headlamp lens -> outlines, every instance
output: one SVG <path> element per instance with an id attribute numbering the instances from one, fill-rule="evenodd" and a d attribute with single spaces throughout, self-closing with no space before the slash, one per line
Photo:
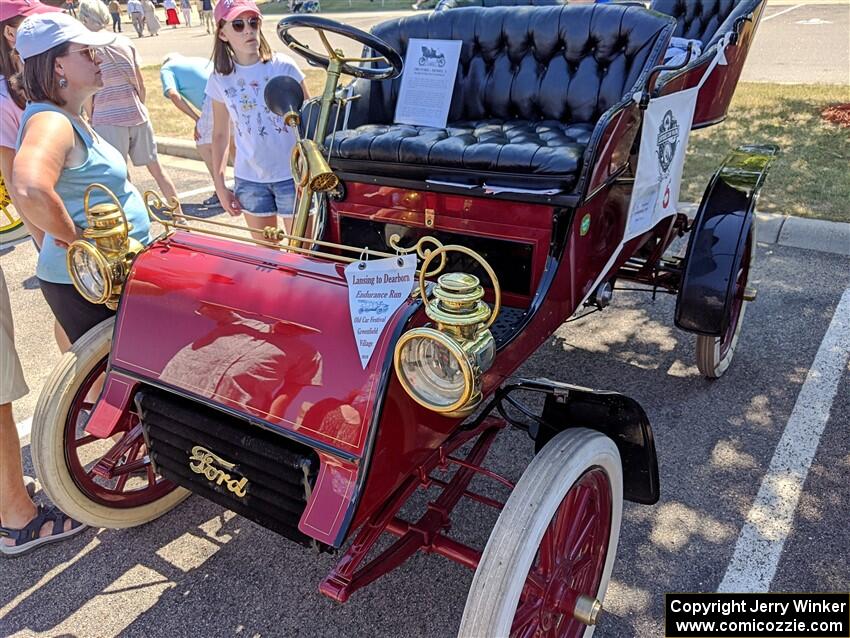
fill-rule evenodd
<path id="1" fill-rule="evenodd" d="M 468 363 L 459 359 L 458 354 L 436 339 L 429 336 L 416 336 L 403 344 L 399 362 L 399 371 L 408 387 L 419 396 L 420 400 L 436 408 L 448 408 L 458 403 L 467 391 L 467 377 L 463 372 L 468 369 Z"/>
<path id="2" fill-rule="evenodd" d="M 98 260 L 94 252 L 72 244 L 70 248 L 71 275 L 79 291 L 85 298 L 93 303 L 102 303 L 105 295 L 108 274 L 105 270 L 105 266 L 102 260 Z"/>

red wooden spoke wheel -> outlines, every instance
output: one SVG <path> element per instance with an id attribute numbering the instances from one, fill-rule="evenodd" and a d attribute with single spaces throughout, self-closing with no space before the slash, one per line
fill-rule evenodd
<path id="1" fill-rule="evenodd" d="M 156 475 L 150 463 L 137 415 L 131 409 L 123 415 L 118 432 L 107 440 L 86 434 L 85 427 L 88 412 L 93 408 L 90 395 L 106 371 L 114 320 L 109 319 L 96 326 L 83 336 L 61 360 L 46 383 L 40 396 L 33 419 L 32 454 L 37 473 L 46 493 L 57 506 L 71 517 L 93 526 L 115 528 L 134 526 L 157 518 L 183 500 L 189 493 Z"/>
<path id="2" fill-rule="evenodd" d="M 618 449 L 609 438 L 595 431 L 577 428 L 558 433 L 534 458 L 509 498 L 494 528 L 475 573 L 458 636 L 590 636 L 605 595 L 618 541 L 622 510 L 622 470 Z"/>
<path id="3" fill-rule="evenodd" d="M 134 507 L 155 501 L 174 489 L 176 485 L 156 475 L 148 457 L 146 446 L 137 414 L 132 410 L 124 414 L 118 432 L 109 439 L 100 439 L 85 432 L 86 416 L 95 407 L 88 400 L 90 391 L 106 370 L 107 362 L 105 357 L 87 376 L 81 385 L 67 414 L 65 425 L 65 451 L 68 468 L 78 488 L 94 502 L 111 507 L 125 508 Z"/>
<path id="4" fill-rule="evenodd" d="M 522 638 L 537 636 L 577 637 L 582 635 L 588 626 L 575 617 L 576 604 L 580 596 L 596 597 L 603 571 L 611 528 L 611 493 L 608 477 L 599 467 L 589 469 L 570 489 L 546 530 L 526 581 L 511 628 L 511 636 Z"/>
<path id="5" fill-rule="evenodd" d="M 747 285 L 749 280 L 750 268 L 756 247 L 756 237 L 755 226 L 752 226 L 747 237 L 741 259 L 737 269 L 729 312 L 729 322 L 723 336 L 717 337 L 698 335 L 696 344 L 697 356 L 697 365 L 701 373 L 708 378 L 719 378 L 726 370 L 732 361 L 742 327 L 747 303 Z"/>

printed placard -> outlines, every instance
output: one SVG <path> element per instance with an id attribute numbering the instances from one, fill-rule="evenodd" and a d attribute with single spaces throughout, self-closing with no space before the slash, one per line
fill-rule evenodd
<path id="1" fill-rule="evenodd" d="M 350 315 L 354 336 L 363 369 L 365 369 L 388 320 L 410 294 L 416 282 L 415 278 L 417 259 L 415 254 L 382 259 L 355 262 L 347 265 L 344 272 L 348 283 Z"/>
<path id="2" fill-rule="evenodd" d="M 409 40 L 395 116 L 395 123 L 442 128 L 446 126 L 462 44 L 460 40 L 413 39 Z"/>
<path id="3" fill-rule="evenodd" d="M 651 100 L 644 114 L 639 158 L 629 210 L 624 242 L 651 229 L 661 220 L 676 213 L 685 156 L 699 89 L 696 87 Z"/>

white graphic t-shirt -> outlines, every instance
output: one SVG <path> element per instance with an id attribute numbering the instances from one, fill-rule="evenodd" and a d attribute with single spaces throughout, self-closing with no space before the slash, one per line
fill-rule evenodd
<path id="1" fill-rule="evenodd" d="M 284 124 L 283 119 L 269 110 L 264 101 L 264 91 L 269 80 L 278 76 L 288 76 L 302 82 L 304 75 L 289 56 L 276 52 L 270 61 L 246 66 L 234 64 L 234 72 L 226 76 L 213 71 L 207 83 L 206 92 L 212 99 L 224 103 L 230 115 L 235 136 L 236 155 L 233 175 L 241 179 L 262 183 L 271 183 L 291 179 L 290 156 L 295 143 L 295 133 Z"/>

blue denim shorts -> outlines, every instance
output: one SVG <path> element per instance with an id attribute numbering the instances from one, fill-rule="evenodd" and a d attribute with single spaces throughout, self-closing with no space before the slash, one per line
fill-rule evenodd
<path id="1" fill-rule="evenodd" d="M 287 180 L 271 183 L 259 183 L 241 179 L 236 176 L 234 193 L 245 211 L 257 216 L 271 216 L 277 214 L 289 217 L 293 215 L 293 211 L 296 193 L 293 180 Z"/>

